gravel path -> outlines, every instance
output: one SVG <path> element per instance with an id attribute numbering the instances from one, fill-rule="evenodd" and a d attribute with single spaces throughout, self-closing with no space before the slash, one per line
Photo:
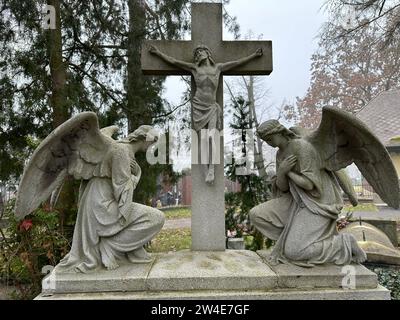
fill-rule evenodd
<path id="1" fill-rule="evenodd" d="M 378 212 L 362 211 L 355 211 L 353 215 L 354 218 L 358 218 L 360 217 L 366 219 L 388 220 L 395 220 L 400 223 L 400 210 L 397 210 L 389 208 L 383 208 L 384 209 L 380 209 Z"/>
<path id="2" fill-rule="evenodd" d="M 169 229 L 170 229 L 191 228 L 191 218 L 185 218 L 181 219 L 172 219 L 166 220 L 166 221 L 163 228 L 164 230 Z"/>

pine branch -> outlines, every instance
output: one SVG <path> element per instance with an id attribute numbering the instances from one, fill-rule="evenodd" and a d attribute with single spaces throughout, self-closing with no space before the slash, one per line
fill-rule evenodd
<path id="1" fill-rule="evenodd" d="M 149 6 L 146 1 L 143 1 L 144 6 L 147 12 L 155 19 L 156 23 L 157 29 L 159 32 L 162 40 L 165 40 L 165 36 L 164 33 L 161 28 L 160 21 L 158 16 Z"/>
<path id="2" fill-rule="evenodd" d="M 111 100 L 112 100 L 120 107 L 124 109 L 126 109 L 125 108 L 121 102 L 115 97 L 110 93 L 112 92 L 117 93 L 108 88 L 85 70 L 79 66 L 71 62 L 68 62 L 68 65 L 79 71 L 81 73 L 87 77 L 93 82 L 99 86 Z"/>
<path id="3" fill-rule="evenodd" d="M 30 83 L 23 87 L 13 90 L 14 95 L 16 93 L 17 93 L 25 91 L 31 88 L 34 84 L 38 82 L 38 79 L 33 80 L 31 83 Z"/>

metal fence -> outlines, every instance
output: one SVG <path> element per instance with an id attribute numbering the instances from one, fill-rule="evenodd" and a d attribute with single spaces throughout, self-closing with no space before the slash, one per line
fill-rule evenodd
<path id="1" fill-rule="evenodd" d="M 370 185 L 366 184 L 361 184 L 359 185 L 354 185 L 354 189 L 360 201 L 361 200 L 373 200 L 374 198 L 375 193 L 373 189 Z"/>

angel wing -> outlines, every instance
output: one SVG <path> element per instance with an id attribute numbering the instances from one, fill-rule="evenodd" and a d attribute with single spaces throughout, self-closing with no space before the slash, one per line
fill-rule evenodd
<path id="1" fill-rule="evenodd" d="M 113 135 L 119 131 L 119 127 L 115 125 L 111 126 L 100 129 L 100 132 L 106 136 L 111 138 Z"/>
<path id="2" fill-rule="evenodd" d="M 357 206 L 358 204 L 358 198 L 351 181 L 345 169 L 341 169 L 341 170 L 333 172 L 340 186 L 343 191 L 348 197 L 350 202 L 353 206 Z M 297 135 L 299 136 L 307 139 L 308 136 L 313 133 L 313 131 L 308 129 L 297 126 L 293 127 L 292 126 L 289 130 L 293 132 Z"/>
<path id="3" fill-rule="evenodd" d="M 52 192 L 50 200 L 50 208 L 54 208 L 56 204 L 58 201 L 59 196 L 63 186 L 63 183 L 56 187 L 56 189 Z M 113 135 L 119 131 L 119 127 L 115 125 L 111 126 L 100 129 L 100 132 L 106 136 L 111 138 Z"/>
<path id="4" fill-rule="evenodd" d="M 76 179 L 87 179 L 91 177 L 95 168 L 103 159 L 109 147 L 114 141 L 111 137 L 117 127 L 109 127 L 104 129 L 105 135 L 100 131 L 97 117 L 95 113 L 91 112 L 84 112 L 75 116 L 58 127 L 44 140 L 35 151 L 24 171 L 18 190 L 15 209 L 15 215 L 20 219 L 27 215 L 37 208 L 41 203 L 49 198 L 52 192 L 60 187 L 68 174 L 74 175 Z"/>
<path id="5" fill-rule="evenodd" d="M 323 165 L 326 169 L 334 172 L 344 168 L 353 163 L 355 163 L 365 178 L 381 198 L 384 201 L 390 206 L 394 208 L 399 208 L 400 202 L 400 192 L 398 176 L 389 154 L 386 149 L 376 136 L 368 129 L 366 125 L 357 118 L 349 113 L 335 108 L 326 108 L 323 109 L 321 122 L 319 128 L 306 137 L 309 142 L 313 144 L 320 153 L 323 161 Z"/>

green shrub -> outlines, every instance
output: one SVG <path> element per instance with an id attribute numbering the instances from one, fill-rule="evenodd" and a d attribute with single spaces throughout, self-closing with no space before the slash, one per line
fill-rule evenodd
<path id="1" fill-rule="evenodd" d="M 240 177 L 242 176 L 235 176 L 231 171 L 230 178 L 234 181 L 238 181 L 241 185 L 241 191 L 234 193 L 225 193 L 225 200 L 226 209 L 225 214 L 225 224 L 228 237 L 247 237 L 245 244 L 247 250 L 257 251 L 264 248 L 269 239 L 264 239 L 263 235 L 252 226 L 249 219 L 249 213 L 252 208 L 261 203 L 267 200 L 268 189 L 266 190 L 263 180 L 255 175 Z"/>
<path id="2" fill-rule="evenodd" d="M 384 266 L 375 267 L 377 266 L 366 266 L 378 275 L 378 283 L 391 291 L 391 298 L 394 300 L 400 300 L 400 268 L 396 267 Z"/>
<path id="3" fill-rule="evenodd" d="M 70 240 L 60 232 L 59 215 L 57 211 L 50 210 L 47 206 L 43 206 L 30 215 L 26 216 L 22 221 L 18 221 L 14 216 L 13 210 L 15 202 L 14 200 L 8 203 L 5 208 L 2 216 L 7 222 L 7 226 L 0 231 L 4 237 L 0 243 L 0 276 L 3 283 L 16 287 L 17 291 L 15 297 L 21 299 L 30 299 L 40 293 L 41 289 L 41 281 L 44 276 L 41 271 L 44 266 L 49 265 L 55 266 L 59 261 L 70 249 Z"/>

